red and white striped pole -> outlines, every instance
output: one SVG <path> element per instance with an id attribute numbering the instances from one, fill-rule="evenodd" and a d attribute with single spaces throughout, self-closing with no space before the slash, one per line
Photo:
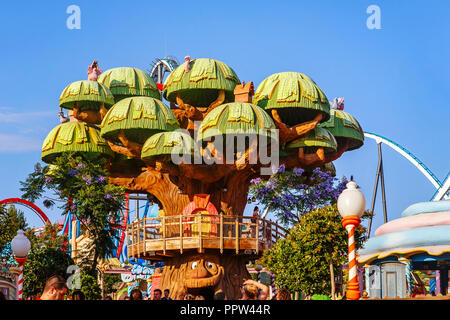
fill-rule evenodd
<path id="1" fill-rule="evenodd" d="M 19 265 L 20 271 L 17 277 L 16 294 L 16 299 L 19 300 L 23 300 L 22 295 L 23 297 L 23 266 L 27 259 L 26 257 L 15 257 L 15 259 Z"/>
<path id="2" fill-rule="evenodd" d="M 355 216 L 348 216 L 343 218 L 342 223 L 344 227 L 348 233 L 348 258 L 349 262 L 348 267 L 348 280 L 349 278 L 347 289 L 346 297 L 350 300 L 358 300 L 361 295 L 359 290 L 359 286 L 357 274 L 356 247 L 355 249 L 354 231 L 359 225 L 361 221 L 359 217 Z"/>
<path id="3" fill-rule="evenodd" d="M 348 234 L 348 255 L 349 263 L 348 267 L 349 273 L 349 280 L 347 288 L 346 296 L 348 300 L 358 300 L 361 295 L 359 289 L 357 270 L 356 252 L 354 232 L 361 222 L 360 218 L 364 212 L 365 208 L 365 200 L 364 196 L 358 188 L 357 184 L 351 180 L 346 186 L 347 188 L 340 195 L 337 202 L 338 211 L 343 218 L 342 223 Z"/>
<path id="4" fill-rule="evenodd" d="M 31 247 L 30 241 L 25 235 L 23 230 L 18 230 L 16 236 L 12 239 L 11 244 L 11 248 L 14 254 L 16 260 L 19 266 L 19 274 L 17 280 L 16 294 L 17 300 L 22 300 L 23 288 L 23 266 L 27 259 L 26 257 Z"/>

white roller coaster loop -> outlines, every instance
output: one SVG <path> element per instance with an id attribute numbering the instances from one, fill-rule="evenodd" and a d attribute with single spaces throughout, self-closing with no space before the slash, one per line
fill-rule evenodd
<path id="1" fill-rule="evenodd" d="M 364 136 L 375 140 L 377 144 L 382 143 L 387 145 L 399 153 L 413 164 L 418 170 L 422 172 L 425 176 L 433 185 L 437 190 L 435 194 L 433 195 L 432 200 L 439 200 L 443 198 L 448 199 L 450 195 L 448 195 L 450 184 L 450 179 L 449 174 L 443 184 L 437 177 L 436 177 L 426 165 L 410 152 L 406 149 L 400 145 L 389 139 L 377 134 L 366 132 L 364 132 Z"/>

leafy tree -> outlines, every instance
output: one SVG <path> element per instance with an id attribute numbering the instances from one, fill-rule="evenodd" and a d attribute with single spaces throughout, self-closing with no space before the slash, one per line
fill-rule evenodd
<path id="1" fill-rule="evenodd" d="M 2 205 L 0 208 L 0 258 L 7 258 L 12 255 L 12 251 L 10 245 L 10 243 L 17 233 L 18 229 L 28 230 L 28 226 L 25 218 L 24 213 L 18 210 L 13 206 L 6 208 Z"/>
<path id="2" fill-rule="evenodd" d="M 104 274 L 104 290 L 106 295 L 108 295 L 116 291 L 122 283 L 121 276 L 118 274 Z"/>
<path id="3" fill-rule="evenodd" d="M 297 225 L 291 229 L 287 238 L 278 241 L 273 248 L 265 252 L 261 260 L 265 267 L 276 274 L 276 282 L 278 286 L 286 288 L 292 292 L 301 291 L 307 295 L 320 294 L 330 294 L 334 297 L 334 274 L 340 271 L 342 265 L 347 262 L 347 255 L 348 247 L 347 232 L 341 223 L 341 217 L 337 210 L 336 204 L 319 208 L 303 215 Z M 355 242 L 358 249 L 365 240 L 365 229 L 362 225 L 355 230 Z M 363 218 L 369 217 L 369 213 L 364 213 Z"/>
<path id="4" fill-rule="evenodd" d="M 276 174 L 272 175 L 267 181 L 258 178 L 251 180 L 252 184 L 250 188 L 250 193 L 254 200 L 264 205 L 268 206 L 270 212 L 273 212 L 281 223 L 288 226 L 292 226 L 300 221 L 302 215 L 315 209 L 334 203 L 339 195 L 345 188 L 347 181 L 344 176 L 340 183 L 329 171 L 323 171 L 319 168 L 316 168 L 312 171 L 305 171 L 304 169 L 296 168 L 292 170 L 286 171 L 283 164 Z"/>
<path id="5" fill-rule="evenodd" d="M 43 195 L 45 190 L 53 191 L 59 201 L 70 204 L 70 209 L 82 224 L 82 228 L 88 237 L 92 239 L 92 257 L 84 261 L 85 268 L 94 273 L 96 269 L 98 259 L 112 253 L 116 236 L 115 228 L 124 197 L 124 188 L 107 183 L 106 163 L 104 159 L 90 159 L 88 155 L 78 155 L 71 153 L 65 153 L 56 159 L 53 165 L 43 167 L 37 163 L 34 170 L 22 184 L 23 198 L 33 202 Z M 66 204 L 60 208 L 66 210 Z"/>
<path id="6" fill-rule="evenodd" d="M 101 298 L 101 291 L 97 280 L 97 276 L 95 272 L 86 271 L 82 271 L 81 274 L 81 289 L 80 289 L 84 294 L 86 298 L 86 300 L 100 300 Z"/>
<path id="7" fill-rule="evenodd" d="M 67 244 L 66 242 L 68 239 L 67 235 L 60 233 L 60 227 L 58 223 L 50 224 L 52 223 L 47 222 L 44 227 L 43 231 L 38 233 L 34 232 L 27 232 L 26 235 L 29 239 L 33 248 L 37 250 L 44 247 L 48 248 L 57 249 L 67 250 Z"/>
<path id="8" fill-rule="evenodd" d="M 59 275 L 67 279 L 67 270 L 70 265 L 74 265 L 74 261 L 71 259 L 70 255 L 59 248 L 39 247 L 34 246 L 30 251 L 27 257 L 28 258 L 24 266 L 24 296 L 30 296 L 42 294 L 46 280 L 54 275 Z"/>

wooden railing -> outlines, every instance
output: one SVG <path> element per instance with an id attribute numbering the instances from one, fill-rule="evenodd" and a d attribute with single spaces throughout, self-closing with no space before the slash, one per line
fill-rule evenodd
<path id="1" fill-rule="evenodd" d="M 146 218 L 135 221 L 127 227 L 128 257 L 147 258 L 162 256 L 170 256 L 177 252 L 183 253 L 184 250 L 197 249 L 200 253 L 207 249 L 217 249 L 222 253 L 226 250 L 232 250 L 237 254 L 245 254 L 260 255 L 263 250 L 271 248 L 278 239 L 283 238 L 287 235 L 287 230 L 271 221 L 256 217 L 233 216 L 203 214 L 164 216 L 156 218 Z"/>

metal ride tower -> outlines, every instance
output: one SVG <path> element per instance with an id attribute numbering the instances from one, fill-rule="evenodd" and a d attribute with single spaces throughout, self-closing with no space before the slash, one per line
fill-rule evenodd
<path id="1" fill-rule="evenodd" d="M 179 63 L 176 58 L 168 56 L 162 59 L 156 59 L 152 62 L 151 67 L 149 71 L 150 75 L 157 84 L 159 89 L 162 91 L 162 85 L 164 81 L 166 75 L 170 74 L 171 72 L 175 70 L 175 68 L 179 66 Z"/>

